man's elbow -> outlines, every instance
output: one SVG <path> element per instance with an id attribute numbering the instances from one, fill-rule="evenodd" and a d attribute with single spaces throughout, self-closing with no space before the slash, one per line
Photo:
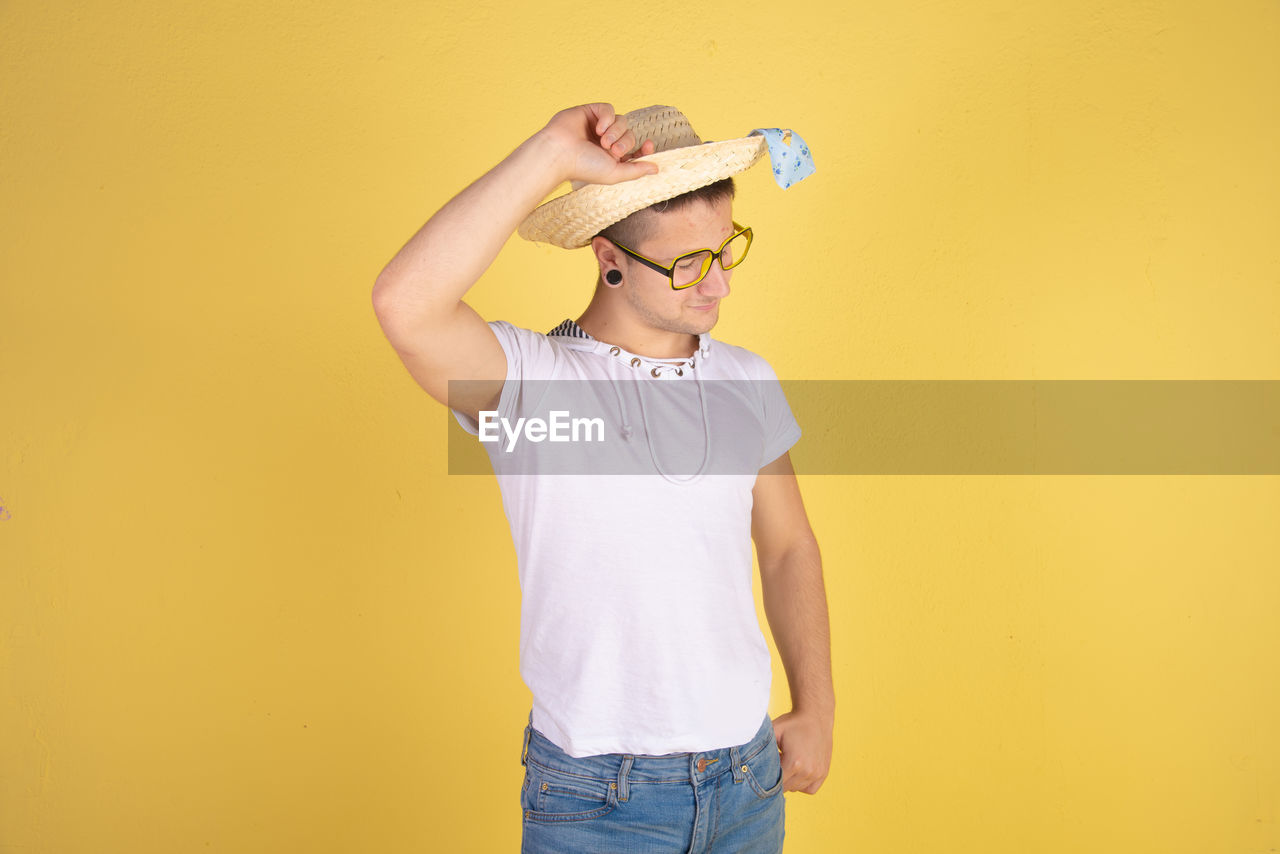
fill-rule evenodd
<path id="1" fill-rule="evenodd" d="M 408 302 L 404 293 L 380 278 L 375 284 L 371 297 L 374 313 L 385 335 L 398 352 L 420 353 L 446 322 L 444 312 L 436 308 Z"/>
<path id="2" fill-rule="evenodd" d="M 799 572 L 821 572 L 821 560 L 820 551 L 816 538 L 811 529 L 806 526 L 805 530 L 795 532 L 786 543 L 771 549 L 761 549 L 757 546 L 758 560 L 762 577 Z"/>

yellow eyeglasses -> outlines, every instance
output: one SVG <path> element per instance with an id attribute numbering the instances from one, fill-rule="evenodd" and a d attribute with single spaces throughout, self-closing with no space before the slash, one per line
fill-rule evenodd
<path id="1" fill-rule="evenodd" d="M 672 290 L 681 290 L 698 284 L 708 273 L 713 262 L 718 259 L 723 270 L 733 269 L 745 259 L 753 238 L 752 229 L 733 222 L 735 232 L 721 244 L 718 250 L 704 249 L 680 255 L 669 268 L 641 255 L 615 241 L 611 241 L 626 254 L 652 269 L 665 275 L 670 279 Z"/>

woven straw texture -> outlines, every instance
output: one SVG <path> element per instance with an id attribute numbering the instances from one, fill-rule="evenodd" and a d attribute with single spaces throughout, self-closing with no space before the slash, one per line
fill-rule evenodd
<path id="1" fill-rule="evenodd" d="M 658 163 L 659 173 L 611 185 L 573 183 L 571 192 L 540 205 L 519 226 L 518 233 L 522 238 L 570 249 L 588 245 L 592 237 L 603 229 L 644 208 L 741 172 L 755 164 L 767 152 L 767 143 L 761 135 L 717 142 L 701 143 L 683 114 L 671 107 L 655 106 L 627 113 L 627 124 L 634 131 L 638 146 L 651 137 L 655 143 L 655 153 L 635 160 Z"/>

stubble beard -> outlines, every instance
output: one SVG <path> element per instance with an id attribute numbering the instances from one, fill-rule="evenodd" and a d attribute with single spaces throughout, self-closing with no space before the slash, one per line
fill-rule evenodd
<path id="1" fill-rule="evenodd" d="M 657 313 L 640 298 L 636 289 L 628 288 L 626 292 L 627 301 L 640 320 L 650 327 L 668 332 L 698 336 L 711 331 L 718 319 L 718 306 L 709 313 L 705 320 L 698 321 L 687 319 L 678 313 L 675 317 L 665 317 Z M 677 312 L 683 312 L 683 304 L 677 307 Z"/>

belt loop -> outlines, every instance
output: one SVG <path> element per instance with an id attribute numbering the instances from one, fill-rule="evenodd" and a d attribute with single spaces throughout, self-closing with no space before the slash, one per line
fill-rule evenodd
<path id="1" fill-rule="evenodd" d="M 521 765 L 527 767 L 527 763 L 528 749 L 531 737 L 532 725 L 532 710 L 529 716 L 529 721 L 524 730 L 523 743 L 521 753 Z"/>
<path id="2" fill-rule="evenodd" d="M 738 746 L 734 746 L 730 748 L 730 762 L 732 770 L 734 782 L 739 783 L 743 781 L 744 777 L 740 751 Z"/>
<path id="3" fill-rule="evenodd" d="M 620 766 L 617 782 L 618 792 L 618 801 L 625 802 L 629 799 L 629 783 L 628 776 L 634 762 L 634 756 L 626 753 Z"/>

